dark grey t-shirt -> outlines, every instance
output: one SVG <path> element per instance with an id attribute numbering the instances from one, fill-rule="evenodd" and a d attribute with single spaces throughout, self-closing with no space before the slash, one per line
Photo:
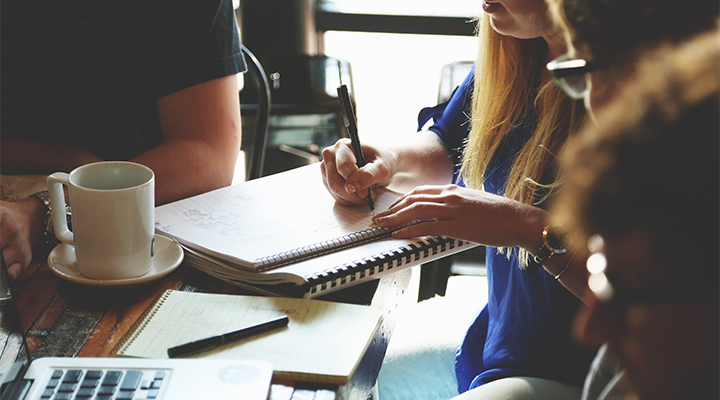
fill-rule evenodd
<path id="1" fill-rule="evenodd" d="M 77 144 L 108 160 L 126 160 L 153 147 L 163 141 L 156 103 L 163 96 L 200 83 L 245 71 L 246 65 L 242 55 L 231 0 L 128 0 L 118 1 L 96 0 L 59 1 L 49 0 L 3 0 L 1 43 L 2 57 L 0 75 L 2 136 L 49 140 Z"/>

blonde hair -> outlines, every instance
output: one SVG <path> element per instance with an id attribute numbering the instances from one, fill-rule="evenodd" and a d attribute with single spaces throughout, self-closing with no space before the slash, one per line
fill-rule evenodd
<path id="1" fill-rule="evenodd" d="M 461 171 L 462 178 L 468 187 L 479 189 L 483 186 L 488 165 L 502 141 L 511 129 L 525 123 L 526 118 L 534 118 L 528 123 L 535 128 L 527 142 L 518 154 L 510 170 L 504 191 L 506 197 L 527 204 L 537 205 L 545 200 L 556 184 L 554 173 L 558 153 L 565 141 L 569 131 L 579 125 L 584 109 L 582 105 L 570 99 L 550 81 L 541 84 L 541 72 L 544 67 L 547 48 L 544 40 L 540 38 L 522 40 L 499 34 L 490 25 L 489 18 L 484 18 L 479 24 L 480 48 L 476 65 L 474 93 L 472 103 L 471 130 L 464 150 Z M 521 266 L 526 266 L 529 258 L 527 251 L 520 249 Z"/>

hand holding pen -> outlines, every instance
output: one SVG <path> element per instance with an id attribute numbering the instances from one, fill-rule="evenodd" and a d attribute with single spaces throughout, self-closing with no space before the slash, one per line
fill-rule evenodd
<path id="1" fill-rule="evenodd" d="M 359 138 L 355 113 L 351 103 L 347 87 L 346 85 L 342 85 L 337 88 L 343 115 L 343 122 L 350 138 L 353 150 L 357 161 L 356 164 L 358 168 L 362 168 L 366 164 L 361 144 Z M 366 200 L 371 210 L 374 210 L 374 201 L 372 188 L 368 188 Z"/>

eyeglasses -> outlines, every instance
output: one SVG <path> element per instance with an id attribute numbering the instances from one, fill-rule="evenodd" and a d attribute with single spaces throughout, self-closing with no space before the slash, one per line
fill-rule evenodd
<path id="1" fill-rule="evenodd" d="M 588 91 L 586 78 L 586 74 L 595 70 L 596 65 L 583 59 L 570 59 L 569 55 L 565 54 L 549 62 L 546 66 L 554 82 L 569 96 L 574 99 L 580 99 L 584 98 Z"/>
<path id="2" fill-rule="evenodd" d="M 586 264 L 589 274 L 588 285 L 599 301 L 615 309 L 631 305 L 656 303 L 691 297 L 705 297 L 717 292 L 716 283 L 712 283 L 708 286 L 696 281 L 674 281 L 669 284 L 640 289 L 624 289 L 612 284 L 605 273 L 608 262 L 604 250 L 604 241 L 601 236 L 595 235 L 588 241 L 588 247 L 592 254 L 587 260 Z"/>

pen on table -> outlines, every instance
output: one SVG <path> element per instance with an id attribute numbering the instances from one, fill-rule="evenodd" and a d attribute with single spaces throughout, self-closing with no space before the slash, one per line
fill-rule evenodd
<path id="1" fill-rule="evenodd" d="M 287 325 L 289 321 L 288 316 L 283 316 L 271 320 L 235 331 L 202 339 L 179 345 L 174 347 L 168 348 L 167 353 L 170 358 L 176 358 L 186 356 L 195 353 L 210 350 L 221 345 L 232 342 Z"/>
<path id="2" fill-rule="evenodd" d="M 347 86 L 343 84 L 337 88 L 340 101 L 341 108 L 343 115 L 343 122 L 351 141 L 352 147 L 357 160 L 356 164 L 360 169 L 366 164 L 359 138 L 355 114 L 350 99 Z M 368 192 L 366 200 L 371 210 L 374 210 L 374 202 L 372 188 L 368 188 Z"/>

